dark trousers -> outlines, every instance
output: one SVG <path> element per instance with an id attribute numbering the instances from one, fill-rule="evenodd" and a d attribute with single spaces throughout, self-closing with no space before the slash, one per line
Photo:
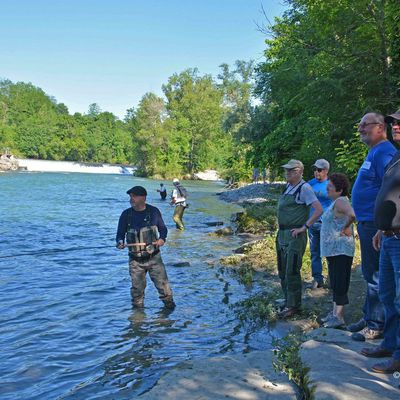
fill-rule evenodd
<path id="1" fill-rule="evenodd" d="M 351 272 L 351 268 L 353 260 L 353 257 L 348 256 L 344 255 L 339 255 L 337 256 L 327 257 L 330 283 L 331 288 L 333 292 L 333 301 L 338 305 L 345 305 L 349 303 L 347 294 L 349 289 Z"/>
<path id="2" fill-rule="evenodd" d="M 385 319 L 383 305 L 379 298 L 379 253 L 372 247 L 372 239 L 377 231 L 376 227 L 372 221 L 362 221 L 357 224 L 357 230 L 359 235 L 361 251 L 362 269 L 363 276 L 367 283 L 367 291 L 365 301 L 363 308 L 364 318 L 369 328 L 375 330 L 383 330 Z"/>

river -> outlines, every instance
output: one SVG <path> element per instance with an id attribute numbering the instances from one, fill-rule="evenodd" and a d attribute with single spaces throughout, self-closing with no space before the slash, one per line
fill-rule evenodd
<path id="1" fill-rule="evenodd" d="M 204 182 L 187 182 L 191 204 L 185 215 L 186 231 L 176 231 L 172 219 L 173 208 L 160 200 L 156 190 L 159 182 L 129 176 L 49 173 L 10 173 L 0 175 L 1 200 L 0 205 L 0 396 L 1 400 L 32 399 L 133 399 L 151 388 L 162 374 L 177 363 L 191 359 L 267 348 L 272 340 L 266 329 L 249 331 L 239 323 L 231 306 L 259 288 L 257 283 L 251 288 L 244 287 L 231 272 L 219 268 L 214 262 L 242 243 L 238 237 L 218 238 L 208 234 L 217 228 L 207 226 L 204 222 L 221 221 L 228 223 L 232 213 L 238 210 L 234 205 L 221 202 L 215 194 L 220 188 L 219 184 Z M 148 280 L 144 311 L 132 309 L 130 298 L 130 283 L 126 252 L 114 248 L 115 231 L 120 213 L 129 206 L 126 190 L 137 184 L 145 186 L 149 193 L 147 202 L 160 208 L 169 231 L 168 240 L 162 251 L 177 306 L 173 313 L 164 310 L 152 283 Z M 189 262 L 191 266 L 173 266 L 177 262 Z M 71 249 L 64 252 L 50 252 L 54 249 Z M 168 191 L 173 186 L 166 181 Z"/>

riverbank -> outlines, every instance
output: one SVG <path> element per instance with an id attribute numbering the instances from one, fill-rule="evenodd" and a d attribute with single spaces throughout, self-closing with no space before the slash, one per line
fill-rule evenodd
<path id="1" fill-rule="evenodd" d="M 225 257 L 221 261 L 224 268 L 232 268 L 238 272 L 238 278 L 248 284 L 252 282 L 254 273 L 263 274 L 268 286 L 267 291 L 242 302 L 240 316 L 249 323 L 261 324 L 279 336 L 274 350 L 212 358 L 184 363 L 163 376 L 152 390 L 140 398 L 146 399 L 174 399 L 179 398 L 213 400 L 224 398 L 237 399 L 317 399 L 348 400 L 360 397 L 371 399 L 398 399 L 400 380 L 391 375 L 376 374 L 371 372 L 371 366 L 377 361 L 363 356 L 359 353 L 362 347 L 379 344 L 380 340 L 363 343 L 351 341 L 350 332 L 320 328 L 319 317 L 325 315 L 331 308 L 331 294 L 327 288 L 312 290 L 304 289 L 302 314 L 295 319 L 287 321 L 276 321 L 275 301 L 280 293 L 279 280 L 276 274 L 276 261 L 274 251 L 274 236 L 273 223 L 266 227 L 265 216 L 272 213 L 259 210 L 273 208 L 281 185 L 264 185 L 258 184 L 224 192 L 220 196 L 221 200 L 234 202 L 244 206 L 244 212 L 237 216 L 235 231 L 243 220 L 248 224 L 241 225 L 256 230 L 259 235 L 264 228 L 265 237 L 238 249 L 234 255 Z M 346 308 L 346 322 L 350 323 L 359 319 L 365 292 L 365 283 L 359 266 L 354 266 L 349 293 L 350 304 Z M 303 263 L 306 277 L 310 278 L 310 261 L 307 248 Z M 262 360 L 261 365 L 255 360 Z"/>

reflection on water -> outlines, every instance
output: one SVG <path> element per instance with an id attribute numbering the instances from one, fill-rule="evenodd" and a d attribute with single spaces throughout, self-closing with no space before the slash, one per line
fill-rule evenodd
<path id="1" fill-rule="evenodd" d="M 0 255 L 28 252 L 44 252 L 38 255 L 0 259 L 0 368 L 0 398 L 6 399 L 131 399 L 151 388 L 163 372 L 182 361 L 233 352 L 243 352 L 268 346 L 271 340 L 266 330 L 249 332 L 239 325 L 230 305 L 248 296 L 248 292 L 231 274 L 212 266 L 212 262 L 239 245 L 239 239 L 234 237 L 220 238 L 208 234 L 217 228 L 207 226 L 205 222 L 228 221 L 235 209 L 232 205 L 221 203 L 215 195 L 216 184 L 192 181 L 188 186 L 190 193 L 190 206 L 185 215 L 186 232 L 176 231 L 172 220 L 173 208 L 160 200 L 156 191 L 160 182 L 129 177 L 75 174 L 3 174 L 0 178 L 0 188 L 4 198 L 13 200 L 0 203 Z M 135 184 L 143 184 L 149 191 L 148 202 L 160 208 L 169 229 L 167 244 L 162 250 L 177 307 L 173 312 L 163 308 L 151 281 L 146 289 L 145 310 L 134 310 L 131 305 L 127 253 L 114 249 L 114 237 L 119 214 L 130 205 L 125 191 Z M 63 249 L 73 247 L 94 247 L 89 250 L 60 253 L 44 253 L 51 248 Z"/>

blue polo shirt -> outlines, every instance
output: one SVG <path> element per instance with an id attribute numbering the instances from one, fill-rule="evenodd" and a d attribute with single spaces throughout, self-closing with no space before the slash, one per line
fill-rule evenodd
<path id="1" fill-rule="evenodd" d="M 308 182 L 312 188 L 317 198 L 321 204 L 324 212 L 329 207 L 332 202 L 332 201 L 328 196 L 327 191 L 327 187 L 329 180 L 329 179 L 322 181 L 323 182 L 318 181 L 315 177 Z M 315 209 L 311 208 L 310 215 L 310 217 L 313 213 Z"/>
<path id="2" fill-rule="evenodd" d="M 388 141 L 383 141 L 370 149 L 364 162 L 360 168 L 352 190 L 352 203 L 355 213 L 357 221 L 374 221 L 374 208 L 376 198 L 382 184 L 382 180 L 387 166 L 397 151 L 393 144 Z"/>

